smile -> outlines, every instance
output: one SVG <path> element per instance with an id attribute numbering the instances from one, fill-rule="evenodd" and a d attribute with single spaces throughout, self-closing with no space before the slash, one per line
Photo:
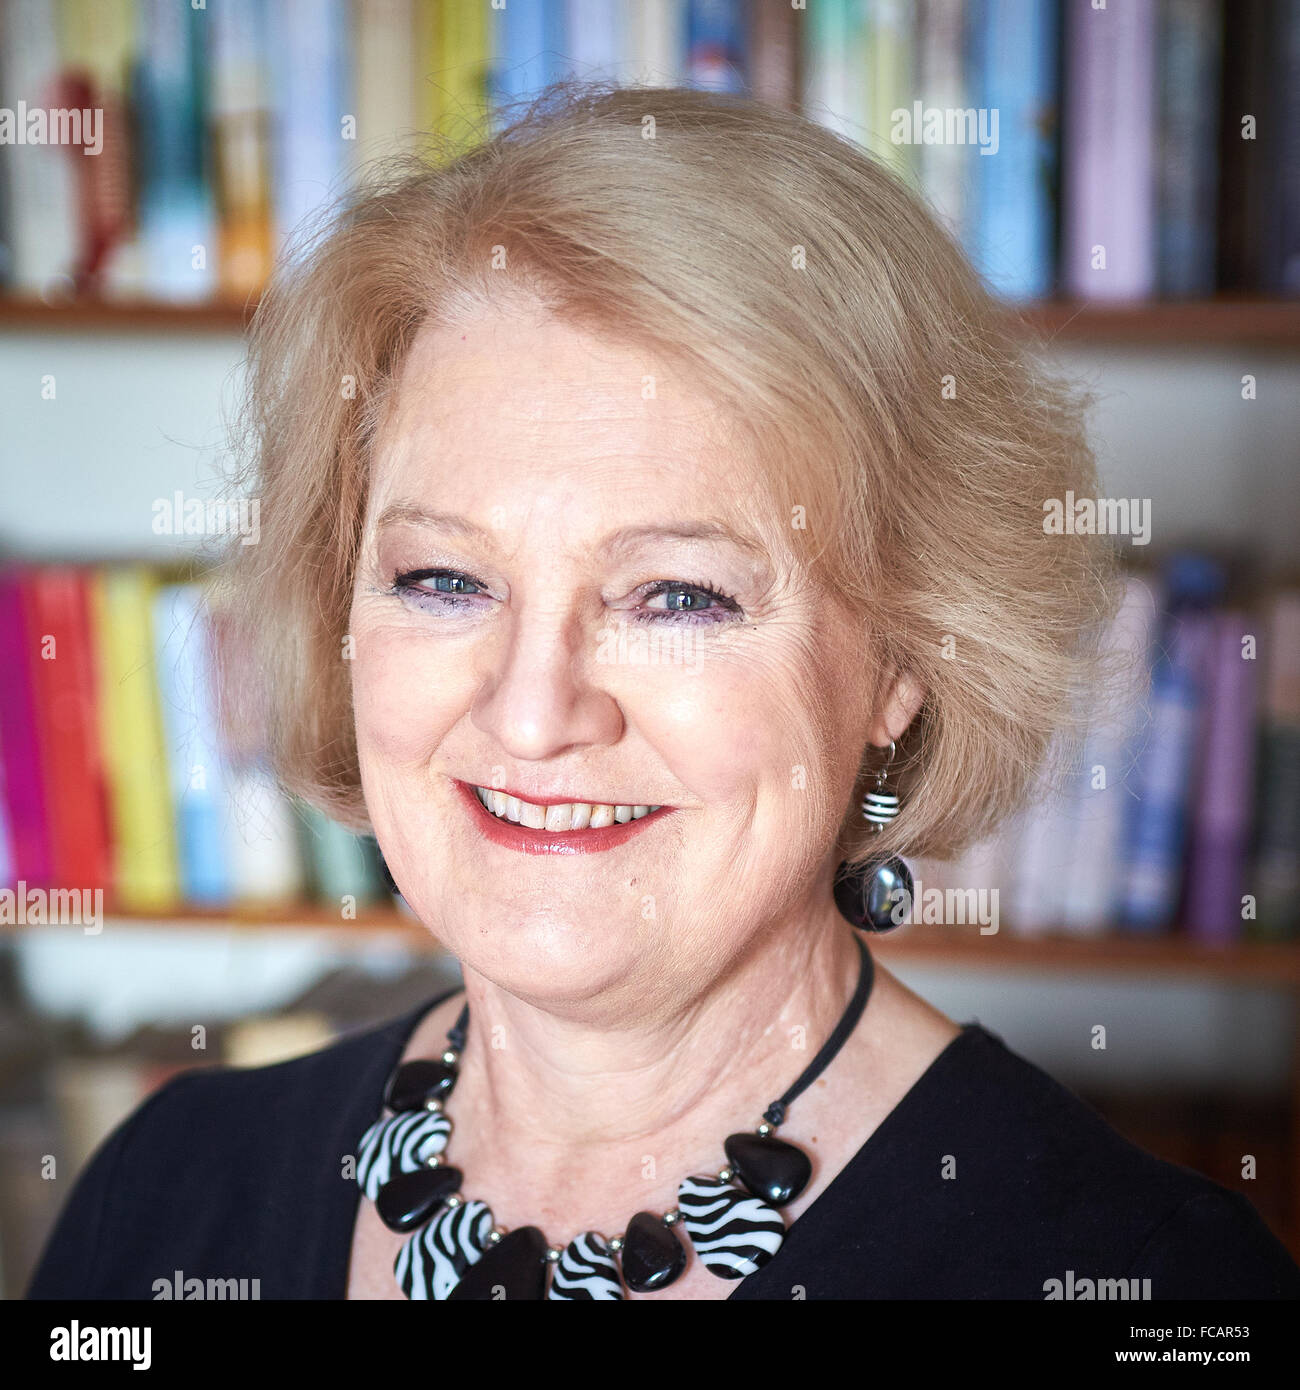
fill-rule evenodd
<path id="1" fill-rule="evenodd" d="M 674 807 L 591 802 L 530 801 L 510 792 L 456 781 L 457 789 L 472 808 L 479 828 L 494 843 L 526 853 L 573 854 L 595 852 L 614 848 L 671 812 Z"/>

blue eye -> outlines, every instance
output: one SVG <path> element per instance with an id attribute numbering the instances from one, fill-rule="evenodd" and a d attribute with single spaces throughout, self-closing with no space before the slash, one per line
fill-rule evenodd
<path id="1" fill-rule="evenodd" d="M 714 622 L 725 621 L 739 614 L 739 605 L 729 596 L 707 585 L 673 581 L 661 581 L 654 584 L 644 596 L 646 600 L 662 597 L 665 601 L 664 608 L 649 608 L 637 619 L 643 621 L 677 621 Z"/>
<path id="2" fill-rule="evenodd" d="M 395 576 L 391 592 L 398 596 L 409 598 L 418 605 L 459 608 L 464 600 L 476 597 L 485 592 L 484 585 L 462 573 L 449 570 L 434 569 L 407 572 Z"/>

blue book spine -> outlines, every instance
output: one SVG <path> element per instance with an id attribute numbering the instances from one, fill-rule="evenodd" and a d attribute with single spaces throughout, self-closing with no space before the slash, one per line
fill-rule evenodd
<path id="1" fill-rule="evenodd" d="M 509 0 L 505 7 L 494 11 L 494 60 L 491 67 L 489 86 L 494 104 L 517 102 L 535 97 L 549 84 L 570 74 L 566 43 L 566 0 Z"/>
<path id="2" fill-rule="evenodd" d="M 708 90 L 739 93 L 744 91 L 746 63 L 744 15 L 739 0 L 690 0 L 687 13 L 687 72 L 689 85 Z"/>
<path id="3" fill-rule="evenodd" d="M 970 93 L 981 127 L 991 133 L 996 118 L 996 136 L 970 152 L 973 184 L 967 251 L 993 292 L 1012 300 L 1038 299 L 1052 293 L 1055 277 L 1055 210 L 1059 19 L 1057 5 L 1049 0 L 972 0 L 968 12 L 967 46 Z"/>
<path id="4" fill-rule="evenodd" d="M 1122 923 L 1134 933 L 1155 933 L 1172 925 L 1179 907 L 1190 816 L 1190 792 L 1194 783 L 1205 702 L 1206 677 L 1213 636 L 1213 617 L 1191 612 L 1173 618 L 1164 644 L 1157 653 L 1152 670 L 1149 720 L 1132 782 L 1137 795 L 1128 818 Z"/>
<path id="5" fill-rule="evenodd" d="M 183 895 L 188 902 L 213 905 L 226 905 L 231 899 L 230 875 L 224 844 L 225 801 L 208 626 L 201 594 L 195 586 L 179 585 L 162 587 L 155 600 L 154 624 L 157 674 L 170 771 Z"/>

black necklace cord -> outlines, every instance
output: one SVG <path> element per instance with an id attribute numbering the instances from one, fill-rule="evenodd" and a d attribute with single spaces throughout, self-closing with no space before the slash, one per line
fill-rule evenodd
<path id="1" fill-rule="evenodd" d="M 764 1113 L 765 1122 L 774 1127 L 780 1126 L 785 1120 L 788 1107 L 804 1092 L 831 1063 L 855 1028 L 867 1004 L 874 982 L 874 968 L 871 954 L 860 937 L 854 937 L 861 956 L 860 972 L 857 987 L 837 1025 L 821 1049 L 806 1069 L 779 1099 L 771 1103 Z"/>
<path id="2" fill-rule="evenodd" d="M 860 937 L 855 937 L 861 959 L 858 982 L 854 993 L 834 1030 L 810 1064 L 783 1095 L 767 1107 L 763 1116 L 767 1124 L 777 1128 L 784 1122 L 788 1108 L 817 1078 L 830 1064 L 854 1030 L 867 1004 L 874 982 L 874 968 L 871 955 Z M 470 1010 L 467 1003 L 447 1035 L 448 1046 L 459 1055 L 464 1050 Z"/>

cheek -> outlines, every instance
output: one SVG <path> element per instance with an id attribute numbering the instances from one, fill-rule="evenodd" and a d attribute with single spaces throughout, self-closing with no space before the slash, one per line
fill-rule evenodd
<path id="1" fill-rule="evenodd" d="M 388 768 L 423 764 L 456 717 L 463 696 L 449 672 L 465 669 L 463 663 L 448 659 L 447 652 L 404 632 L 378 625 L 368 628 L 361 623 L 353 628 L 356 646 L 352 667 L 352 687 L 358 749 L 363 767 L 379 773 Z"/>

